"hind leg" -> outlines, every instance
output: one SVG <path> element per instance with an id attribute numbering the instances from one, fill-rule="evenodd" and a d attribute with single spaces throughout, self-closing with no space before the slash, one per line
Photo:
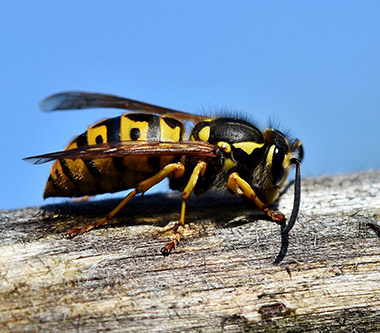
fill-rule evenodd
<path id="1" fill-rule="evenodd" d="M 145 192 L 153 186 L 157 184 L 167 177 L 173 173 L 175 178 L 182 177 L 184 173 L 184 165 L 180 162 L 166 165 L 163 169 L 153 176 L 137 184 L 136 188 L 131 192 L 109 213 L 103 218 L 98 220 L 94 223 L 81 228 L 73 228 L 68 231 L 68 237 L 72 238 L 90 230 L 108 223 L 136 194 L 143 193 Z"/>

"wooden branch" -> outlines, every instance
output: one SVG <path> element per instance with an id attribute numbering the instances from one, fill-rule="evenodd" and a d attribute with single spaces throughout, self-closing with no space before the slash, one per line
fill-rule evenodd
<path id="1" fill-rule="evenodd" d="M 179 194 L 173 193 L 137 198 L 115 218 L 116 224 L 91 231 L 69 241 L 64 234 L 71 227 L 84 225 L 106 214 L 117 204 L 118 200 L 93 201 L 86 203 L 71 203 L 0 212 L 1 237 L 0 242 L 0 331 L 90 331 L 115 330 L 138 331 L 271 331 L 337 330 L 375 331 L 379 329 L 380 306 L 380 170 L 338 176 L 303 179 L 301 210 L 297 223 L 291 232 L 288 254 L 279 266 L 272 265 L 280 247 L 280 227 L 264 218 L 263 214 L 230 196 L 220 197 L 209 195 L 192 199 L 187 210 L 187 221 L 191 222 L 185 238 L 169 257 L 162 256 L 158 250 L 171 238 L 170 226 L 178 219 L 180 203 Z M 291 186 L 279 202 L 278 209 L 289 216 L 292 208 L 293 190 Z"/>

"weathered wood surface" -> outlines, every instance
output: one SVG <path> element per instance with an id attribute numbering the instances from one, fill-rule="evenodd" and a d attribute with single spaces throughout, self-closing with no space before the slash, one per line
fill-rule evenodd
<path id="1" fill-rule="evenodd" d="M 31 208 L 0 212 L 0 331 L 101 331 L 105 330 L 126 331 L 262 331 L 307 330 L 324 331 L 340 329 L 347 331 L 380 331 L 380 171 L 304 179 L 300 217 L 291 233 L 288 254 L 279 266 L 272 265 L 280 246 L 279 226 L 263 218 L 262 214 L 229 196 L 217 199 L 212 195 L 191 200 L 188 209 L 187 221 L 191 221 L 187 237 L 169 257 L 163 257 L 158 250 L 171 236 L 169 232 L 164 232 L 166 223 L 177 220 L 180 200 L 177 194 L 145 196 L 143 200 L 138 198 L 119 214 L 116 220 L 118 224 L 95 230 L 71 240 L 65 238 L 65 232 L 71 227 L 85 224 L 97 217 L 101 217 L 118 203 L 114 200 Z M 277 207 L 288 216 L 292 208 L 293 190 L 291 186 Z"/>

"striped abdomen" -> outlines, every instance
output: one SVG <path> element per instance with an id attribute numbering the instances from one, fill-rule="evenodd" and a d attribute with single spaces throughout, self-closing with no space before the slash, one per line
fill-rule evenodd
<path id="1" fill-rule="evenodd" d="M 139 182 L 155 174 L 163 167 L 174 160 L 174 157 L 166 156 L 156 157 L 119 157 L 89 160 L 73 160 L 67 159 L 57 160 L 53 165 L 44 192 L 44 198 L 57 196 L 62 197 L 76 197 L 120 191 L 135 187 Z M 139 113 L 141 114 L 125 114 L 121 116 L 104 120 L 93 125 L 86 131 L 73 140 L 65 149 L 70 149 L 107 142 L 116 142 L 128 140 L 135 141 L 141 140 L 156 141 L 182 141 L 184 127 L 181 122 L 173 118 Z"/>

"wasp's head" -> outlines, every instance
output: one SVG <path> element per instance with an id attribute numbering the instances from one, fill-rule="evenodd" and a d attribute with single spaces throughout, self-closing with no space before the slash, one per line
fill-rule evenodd
<path id="1" fill-rule="evenodd" d="M 263 133 L 266 149 L 261 167 L 262 177 L 261 189 L 263 198 L 267 204 L 273 203 L 277 198 L 279 194 L 279 190 L 281 189 L 285 182 L 289 173 L 290 166 L 295 164 L 295 158 L 298 161 L 302 160 L 303 152 L 301 141 L 297 139 L 290 143 L 287 137 L 279 131 L 274 129 L 266 129 Z"/>

